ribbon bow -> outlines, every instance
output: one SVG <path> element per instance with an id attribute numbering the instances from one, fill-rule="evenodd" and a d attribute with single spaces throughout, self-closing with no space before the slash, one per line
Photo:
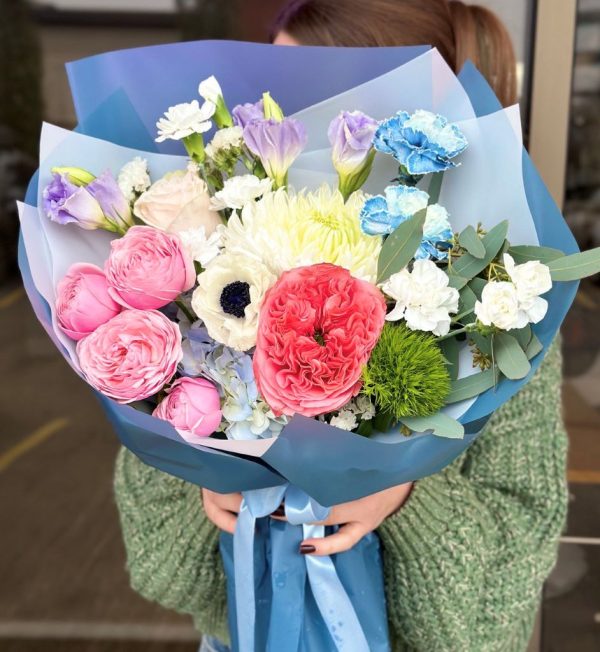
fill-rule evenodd
<path id="1" fill-rule="evenodd" d="M 268 516 L 285 500 L 285 515 L 292 525 L 302 525 L 304 538 L 324 537 L 325 527 L 314 523 L 326 519 L 331 509 L 322 506 L 297 487 L 287 484 L 282 486 L 243 492 L 243 499 L 234 537 L 234 562 L 235 592 L 239 649 L 243 652 L 254 652 L 256 613 L 254 568 L 254 538 L 257 519 Z M 314 599 L 338 651 L 369 652 L 369 645 L 353 606 L 337 574 L 334 564 L 329 556 L 316 556 L 306 555 L 303 559 Z M 278 604 L 276 592 L 274 592 L 271 619 L 275 613 L 287 623 L 284 640 L 269 639 L 269 650 L 297 650 L 302 630 L 302 618 L 290 617 L 290 610 L 298 614 L 299 604 Z M 286 544 L 286 532 L 271 529 L 272 571 L 273 577 L 277 578 L 278 568 L 285 568 L 290 549 Z M 300 597 L 304 600 L 304 585 Z M 300 555 L 296 548 L 292 554 Z"/>

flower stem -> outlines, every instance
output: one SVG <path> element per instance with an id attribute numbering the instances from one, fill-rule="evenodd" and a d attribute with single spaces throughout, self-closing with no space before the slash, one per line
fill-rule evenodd
<path id="1" fill-rule="evenodd" d="M 178 298 L 175 301 L 176 304 L 185 315 L 188 320 L 192 324 L 197 321 L 197 317 L 191 312 L 185 304 L 184 301 Z"/>
<path id="2" fill-rule="evenodd" d="M 476 324 L 472 323 L 466 325 L 462 328 L 449 331 L 446 335 L 441 336 L 437 338 L 438 343 L 439 342 L 449 338 L 463 333 L 472 332 Z"/>

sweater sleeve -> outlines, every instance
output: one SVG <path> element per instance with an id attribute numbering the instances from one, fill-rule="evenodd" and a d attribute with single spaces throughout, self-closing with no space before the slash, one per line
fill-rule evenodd
<path id="1" fill-rule="evenodd" d="M 122 448 L 117 458 L 114 482 L 116 502 L 118 507 L 132 588 L 144 597 L 181 613 L 191 614 L 198 631 L 227 640 L 225 578 L 219 551 L 219 534 L 217 528 L 206 518 L 202 507 L 199 487 L 147 466 L 127 449 Z"/>
<path id="2" fill-rule="evenodd" d="M 543 583 L 555 562 L 558 538 L 564 525 L 567 499 L 565 476 L 567 440 L 561 413 L 561 358 L 559 343 L 555 341 L 532 381 L 493 415 L 482 434 L 465 454 L 442 472 L 416 483 L 408 502 L 379 528 L 382 541 L 388 610 L 395 649 L 416 652 L 497 651 L 518 652 L 526 649 Z"/>

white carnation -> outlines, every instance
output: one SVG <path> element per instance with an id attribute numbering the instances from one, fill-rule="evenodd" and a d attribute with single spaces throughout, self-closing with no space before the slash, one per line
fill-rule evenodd
<path id="1" fill-rule="evenodd" d="M 158 132 L 158 136 L 155 142 L 162 142 L 168 139 L 177 140 L 181 140 L 195 133 L 203 133 L 211 129 L 212 123 L 210 119 L 214 114 L 216 107 L 214 103 L 206 100 L 201 107 L 197 99 L 191 102 L 178 104 L 169 108 L 156 124 Z"/>
<path id="2" fill-rule="evenodd" d="M 211 76 L 199 83 L 198 91 L 199 95 L 205 100 L 217 104 L 219 97 L 222 97 L 222 90 L 216 78 L 212 74 Z"/>
<path id="3" fill-rule="evenodd" d="M 145 191 L 151 184 L 151 180 L 148 171 L 147 160 L 140 157 L 136 157 L 122 167 L 118 175 L 118 184 L 121 191 L 125 197 L 129 202 L 133 202 L 137 196 Z"/>
<path id="4" fill-rule="evenodd" d="M 427 207 L 425 222 L 423 228 L 423 235 L 425 239 L 438 236 L 446 231 L 451 230 L 451 227 L 447 210 L 439 204 L 432 204 Z"/>
<path id="5" fill-rule="evenodd" d="M 207 156 L 214 159 L 218 152 L 225 151 L 234 148 L 241 147 L 243 139 L 243 127 L 237 126 L 227 127 L 216 131 L 210 143 L 206 145 L 205 151 Z"/>
<path id="6" fill-rule="evenodd" d="M 449 332 L 451 321 L 450 314 L 458 311 L 459 294 L 456 288 L 448 287 L 449 277 L 431 261 L 424 259 L 415 261 L 412 272 L 405 269 L 398 273 L 392 275 L 382 286 L 383 292 L 396 301 L 396 306 L 385 318 L 390 321 L 405 319 L 408 327 L 412 330 L 428 331 L 437 336 L 445 335 Z"/>
<path id="7" fill-rule="evenodd" d="M 512 282 L 502 281 L 491 281 L 485 285 L 482 293 L 481 300 L 475 303 L 474 312 L 481 323 L 487 326 L 495 326 L 500 329 L 507 330 L 522 328 L 527 325 L 528 321 L 526 313 L 520 309 L 518 296 L 516 288 Z"/>
<path id="8" fill-rule="evenodd" d="M 251 258 L 223 253 L 214 259 L 198 277 L 198 286 L 192 295 L 192 307 L 196 314 L 204 323 L 210 336 L 215 340 L 237 350 L 246 351 L 255 345 L 257 335 L 259 310 L 266 292 L 275 283 L 276 278 L 263 263 Z M 236 292 L 238 296 L 232 297 Z"/>
<path id="9" fill-rule="evenodd" d="M 538 261 L 529 261 L 523 264 L 516 265 L 514 260 L 509 254 L 505 253 L 503 259 L 505 268 L 516 288 L 520 303 L 527 305 L 534 299 L 547 292 L 552 288 L 552 282 L 549 268 L 545 265 Z"/>
<path id="10" fill-rule="evenodd" d="M 211 261 L 219 255 L 223 244 L 223 238 L 225 229 L 224 225 L 220 224 L 216 228 L 207 238 L 204 226 L 177 232 L 194 260 L 200 263 L 202 267 L 206 267 Z"/>
<path id="11" fill-rule="evenodd" d="M 260 197 L 271 189 L 272 180 L 268 178 L 262 179 L 250 174 L 245 175 L 235 176 L 230 178 L 225 181 L 223 189 L 217 192 L 211 200 L 211 208 L 214 210 L 220 210 L 224 208 L 230 208 L 236 210 L 242 209 L 247 203 Z"/>

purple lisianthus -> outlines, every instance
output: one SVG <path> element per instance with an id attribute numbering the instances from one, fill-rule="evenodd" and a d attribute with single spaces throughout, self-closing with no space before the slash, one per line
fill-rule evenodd
<path id="1" fill-rule="evenodd" d="M 255 103 L 248 103 L 237 105 L 232 110 L 233 121 L 235 125 L 245 128 L 247 124 L 255 120 L 260 120 L 264 119 L 264 104 L 262 99 Z"/>
<path id="2" fill-rule="evenodd" d="M 378 126 L 377 121 L 360 111 L 341 111 L 332 121 L 329 126 L 328 133 L 329 140 L 332 146 L 332 158 L 333 164 L 339 176 L 340 189 L 346 197 L 362 186 L 369 174 L 372 164 L 374 152 L 372 148 L 373 138 Z"/>
<path id="3" fill-rule="evenodd" d="M 44 212 L 51 220 L 63 225 L 70 223 L 75 223 L 80 227 L 88 230 L 103 229 L 123 234 L 133 223 L 130 206 L 120 190 L 117 183 L 108 171 L 85 186 L 77 185 L 71 182 L 67 174 L 54 172 L 52 180 L 44 189 L 42 194 Z"/>
<path id="4" fill-rule="evenodd" d="M 274 119 L 264 120 L 255 120 L 250 122 L 245 126 L 243 134 L 245 143 L 252 153 L 258 156 L 267 174 L 274 182 L 275 187 L 285 186 L 288 169 L 301 152 L 306 144 L 307 136 L 305 128 L 298 120 L 291 118 L 285 118 L 280 121 Z"/>

